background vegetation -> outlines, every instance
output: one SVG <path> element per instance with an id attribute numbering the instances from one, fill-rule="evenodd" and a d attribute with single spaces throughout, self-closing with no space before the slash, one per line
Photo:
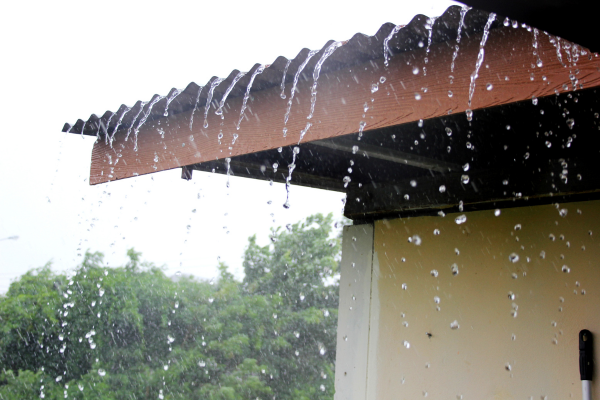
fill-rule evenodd
<path id="1" fill-rule="evenodd" d="M 334 391 L 334 371 L 338 299 L 337 279 L 341 239 L 334 234 L 332 216 L 314 215 L 295 225 L 271 231 L 272 245 L 258 246 L 255 237 L 250 237 L 243 262 L 245 277 L 241 282 L 235 279 L 224 264 L 219 264 L 220 278 L 215 282 L 199 281 L 187 276 L 166 277 L 160 268 L 141 260 L 141 253 L 128 250 L 129 262 L 121 268 L 105 268 L 102 253 L 86 253 L 83 262 L 70 274 L 54 274 L 49 265 L 27 273 L 11 284 L 8 294 L 0 298 L 0 400 L 44 399 L 332 399 Z"/>

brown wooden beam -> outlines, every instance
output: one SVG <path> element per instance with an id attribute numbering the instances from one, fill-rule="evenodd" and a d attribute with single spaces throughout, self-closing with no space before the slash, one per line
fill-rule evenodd
<path id="1" fill-rule="evenodd" d="M 562 52 L 562 63 L 558 60 L 556 50 L 545 34 L 539 33 L 538 50 L 543 67 L 535 66 L 537 59 L 533 54 L 533 33 L 526 30 L 503 27 L 491 31 L 485 49 L 485 59 L 480 69 L 471 106 L 468 105 L 469 88 L 479 49 L 481 33 L 462 38 L 454 72 L 449 71 L 455 42 L 432 45 L 425 65 L 425 48 L 395 55 L 386 68 L 382 59 L 324 74 L 319 79 L 314 117 L 307 120 L 311 103 L 312 70 L 303 73 L 311 79 L 299 81 L 287 127 L 287 137 L 282 133 L 291 84 L 286 85 L 287 99 L 281 100 L 279 86 L 253 93 L 238 131 L 237 124 L 242 103 L 242 97 L 228 99 L 223 118 L 213 113 L 220 97 L 213 100 L 207 119 L 208 127 L 204 128 L 204 106 L 193 113 L 194 124 L 190 130 L 191 111 L 144 123 L 139 132 L 136 151 L 133 132 L 126 141 L 127 130 L 120 130 L 114 136 L 112 147 L 102 139 L 94 145 L 90 175 L 90 185 L 164 170 L 293 145 L 300 140 L 300 132 L 312 123 L 302 142 L 326 139 L 357 132 L 362 121 L 366 122 L 365 135 L 371 130 L 472 110 L 476 119 L 478 111 L 488 107 L 547 96 L 573 89 L 574 81 L 586 88 L 600 85 L 599 59 L 589 54 L 570 61 Z M 375 83 L 379 90 L 371 91 Z"/>

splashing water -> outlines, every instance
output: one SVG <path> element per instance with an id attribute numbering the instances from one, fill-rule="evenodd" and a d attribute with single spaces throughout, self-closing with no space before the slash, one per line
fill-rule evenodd
<path id="1" fill-rule="evenodd" d="M 424 59 L 424 63 L 427 64 L 429 60 L 428 57 L 430 51 L 430 47 L 432 42 L 433 27 L 437 17 L 432 17 L 427 20 L 427 21 L 425 25 L 425 28 L 428 32 L 428 39 L 425 58 Z M 423 67 L 424 76 L 426 76 L 426 67 Z"/>
<path id="2" fill-rule="evenodd" d="M 343 45 L 341 41 L 338 41 L 331 44 L 325 51 L 317 63 L 313 72 L 313 84 L 311 88 L 311 106 L 309 116 L 308 114 L 307 119 L 311 119 L 313 115 L 316 102 L 317 90 L 316 91 L 321 68 L 326 59 L 334 53 L 336 49 Z"/>
<path id="3" fill-rule="evenodd" d="M 260 74 L 264 71 L 265 67 L 266 66 L 262 65 L 260 67 L 255 70 L 251 77 L 250 81 L 247 87 L 246 92 L 244 96 L 242 107 L 241 109 L 239 119 L 236 128 L 238 130 L 240 129 L 240 125 L 244 116 L 245 109 L 247 108 L 247 102 L 250 96 L 250 91 L 254 81 L 255 77 Z"/>
<path id="4" fill-rule="evenodd" d="M 389 64 L 389 56 L 393 55 L 389 47 L 389 42 L 393 37 L 393 36 L 397 34 L 401 28 L 405 27 L 405 25 L 396 25 L 392 31 L 390 33 L 384 40 L 383 45 L 384 49 L 384 65 L 387 67 Z"/>
<path id="5" fill-rule="evenodd" d="M 211 104 L 214 91 L 214 89 L 225 79 L 221 78 L 216 78 L 211 84 L 209 90 L 205 107 L 204 119 L 204 123 L 203 127 L 208 129 L 208 125 L 207 118 L 209 109 Z"/>
<path id="6" fill-rule="evenodd" d="M 191 132 L 193 125 L 193 120 L 194 114 L 197 109 L 197 108 L 200 98 L 201 93 L 204 87 L 205 86 L 199 86 L 194 107 L 191 114 L 189 127 Z"/>
<path id="7" fill-rule="evenodd" d="M 316 50 L 311 50 L 304 61 L 299 67 L 294 77 L 293 85 L 291 90 L 290 97 L 288 101 L 287 109 L 284 118 L 284 126 L 286 125 L 288 121 L 291 110 L 296 89 L 300 74 L 305 67 L 313 56 L 319 52 Z M 284 135 L 288 130 L 284 127 Z"/>
<path id="8" fill-rule="evenodd" d="M 183 90 L 181 89 L 176 89 L 173 93 L 168 99 L 167 97 L 167 102 L 165 108 L 164 114 L 163 114 L 166 118 L 169 114 L 168 113 L 168 108 L 171 103 Z"/>
<path id="9" fill-rule="evenodd" d="M 281 83 L 280 88 L 281 88 L 281 92 L 280 96 L 283 100 L 284 99 L 286 98 L 285 91 L 285 81 L 287 74 L 287 72 L 292 60 L 288 60 L 284 69 Z"/>
<path id="10" fill-rule="evenodd" d="M 459 26 L 458 26 L 456 43 L 451 64 L 451 72 L 455 71 L 454 70 L 455 61 L 459 51 L 459 46 L 461 38 L 462 27 L 464 26 L 464 21 L 466 13 L 473 7 L 466 6 L 462 6 L 462 8 L 460 14 Z"/>
<path id="11" fill-rule="evenodd" d="M 480 43 L 478 56 L 477 58 L 475 71 L 471 75 L 471 79 L 469 93 L 469 98 L 468 103 L 470 107 L 471 103 L 475 88 L 475 82 L 478 77 L 478 74 L 485 57 L 485 52 L 484 48 L 488 37 L 490 28 L 496 17 L 496 13 L 490 13 L 486 24 L 484 28 L 483 36 Z"/>
<path id="12" fill-rule="evenodd" d="M 140 110 L 138 112 L 134 118 L 128 130 L 127 134 L 125 138 L 125 141 L 127 141 L 131 133 L 132 129 L 134 126 L 136 121 L 143 111 L 144 107 L 146 106 L 147 102 L 141 102 Z"/>
<path id="13" fill-rule="evenodd" d="M 233 80 L 230 85 L 225 92 L 219 104 L 218 108 L 215 112 L 216 115 L 220 115 L 222 120 L 223 118 L 224 120 L 223 112 L 223 108 L 225 104 L 225 102 L 228 96 L 237 82 L 244 76 L 247 74 L 244 72 L 239 72 Z"/>
<path id="14" fill-rule="evenodd" d="M 131 109 L 130 107 L 127 107 L 123 112 L 118 120 L 116 125 L 110 138 L 110 146 L 112 149 L 112 145 L 114 138 L 114 136 L 118 129 L 121 124 L 124 117 Z M 83 133 L 83 128 L 82 130 L 82 135 Z"/>
<path id="15" fill-rule="evenodd" d="M 287 178 L 286 179 L 286 201 L 283 206 L 287 209 L 290 208 L 289 198 L 292 175 L 293 172 L 296 166 L 295 162 L 297 154 L 301 151 L 299 147 L 294 147 L 293 152 L 293 158 L 292 163 L 288 165 L 288 167 L 289 173 Z"/>
<path id="16" fill-rule="evenodd" d="M 146 121 L 149 116 L 152 109 L 155 104 L 164 98 L 164 96 L 158 96 L 149 104 L 148 109 L 141 119 L 140 120 L 134 131 L 134 151 L 138 152 L 137 151 L 138 149 L 137 143 L 139 130 L 141 127 Z"/>

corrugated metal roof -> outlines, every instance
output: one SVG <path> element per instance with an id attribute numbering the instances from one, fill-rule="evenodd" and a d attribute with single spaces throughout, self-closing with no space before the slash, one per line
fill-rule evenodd
<path id="1" fill-rule="evenodd" d="M 148 122 L 164 117 L 168 106 L 168 115 L 174 115 L 196 109 L 196 118 L 200 119 L 210 94 L 211 85 L 219 78 L 213 77 L 203 87 L 193 82 L 183 90 L 173 89 L 166 95 L 155 94 L 149 101 L 138 101 L 131 107 L 123 104 L 115 111 L 107 111 L 100 117 L 93 114 L 85 121 L 80 119 L 73 125 L 66 123 L 61 131 L 93 136 L 106 134 L 113 135 L 116 130 L 130 129 L 144 117 Z M 384 57 L 384 41 L 395 29 L 396 25 L 392 23 L 384 23 L 373 37 L 358 32 L 329 57 L 322 67 L 321 73 L 331 72 L 355 65 Z M 283 81 L 288 91 L 298 68 L 306 59 L 310 49 L 303 48 L 293 60 L 280 56 L 271 64 L 265 67 L 263 72 L 255 76 L 250 93 L 281 85 Z M 388 46 L 392 54 L 409 51 L 421 47 L 427 46 L 429 32 L 426 27 L 429 17 L 422 15 L 418 15 L 389 39 Z M 462 10 L 461 6 L 450 6 L 433 24 L 431 36 L 431 44 L 456 40 Z M 465 15 L 461 34 L 466 36 L 483 30 L 489 13 L 471 8 Z M 238 81 L 229 94 L 229 98 L 240 97 L 244 95 L 254 73 L 261 65 L 257 64 Z M 233 70 L 228 77 L 215 86 L 211 102 L 216 105 L 241 71 Z M 334 41 L 329 41 L 309 60 L 300 77 L 301 81 L 311 79 L 314 68 L 321 56 Z M 503 17 L 497 17 L 490 29 L 496 28 L 502 23 Z"/>

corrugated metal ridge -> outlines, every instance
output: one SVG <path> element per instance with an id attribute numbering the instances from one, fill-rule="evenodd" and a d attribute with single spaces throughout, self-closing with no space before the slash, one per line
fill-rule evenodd
<path id="1" fill-rule="evenodd" d="M 122 104 L 116 112 L 107 111 L 100 117 L 93 114 L 85 121 L 80 119 L 73 125 L 66 123 L 61 131 L 92 136 L 113 135 L 116 129 L 129 129 L 143 118 L 147 117 L 147 122 L 176 115 L 196 108 L 197 120 L 201 120 L 211 85 L 218 77 L 213 77 L 202 87 L 192 82 L 176 96 L 178 89 L 173 88 L 166 96 L 155 95 L 148 101 L 138 101 L 131 107 Z M 397 25 L 390 23 L 384 23 L 374 36 L 370 36 L 358 33 L 336 50 L 323 64 L 321 72 L 323 74 L 384 57 L 384 41 Z M 281 55 L 272 64 L 265 66 L 264 71 L 256 76 L 251 89 L 251 93 L 281 85 L 284 72 L 286 72 L 285 81 L 286 91 L 290 91 L 291 83 L 298 68 L 305 60 L 310 50 L 304 48 L 290 61 Z M 409 24 L 398 31 L 387 43 L 392 54 L 409 51 L 426 46 L 428 39 L 428 31 L 426 27 L 429 17 L 422 15 L 416 15 Z M 461 6 L 450 6 L 434 23 L 432 29 L 432 44 L 446 42 L 452 47 L 457 36 L 461 10 Z M 461 34 L 464 37 L 476 32 L 482 31 L 488 19 L 489 13 L 474 8 L 466 13 Z M 217 106 L 223 95 L 240 71 L 234 69 L 228 77 L 215 87 L 212 99 L 213 107 Z M 230 93 L 228 98 L 243 96 L 253 74 L 261 65 L 257 64 L 239 80 Z M 323 53 L 334 41 L 330 40 L 321 49 L 307 64 L 301 75 L 300 80 L 312 80 L 312 71 Z M 495 29 L 501 24 L 504 17 L 497 17 L 490 29 Z M 169 98 L 168 116 L 164 116 Z"/>

